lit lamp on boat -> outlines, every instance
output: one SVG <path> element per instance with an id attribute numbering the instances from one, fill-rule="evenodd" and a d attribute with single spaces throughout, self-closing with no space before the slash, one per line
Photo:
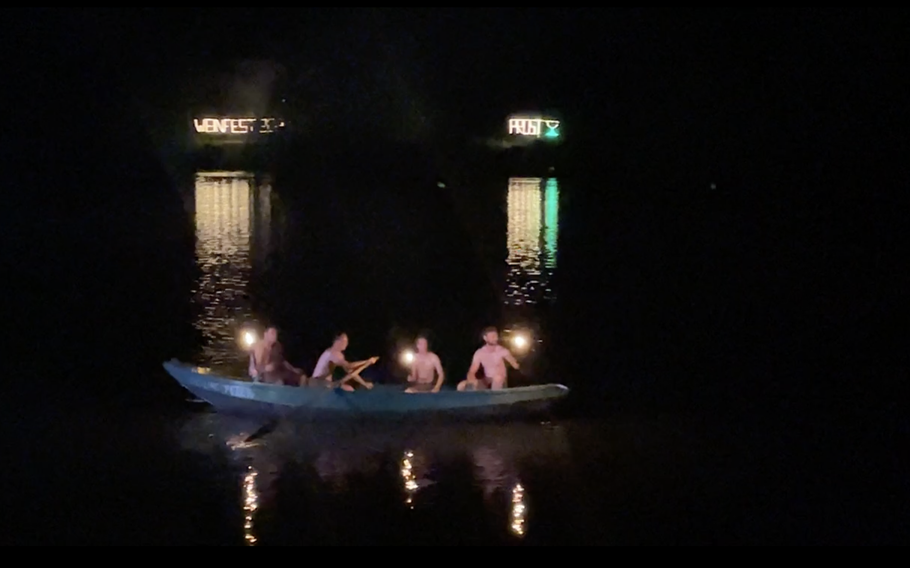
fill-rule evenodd
<path id="1" fill-rule="evenodd" d="M 242 332 L 240 338 L 240 342 L 244 349 L 248 350 L 252 349 L 257 342 L 258 338 L 257 334 L 252 330 L 247 329 Z"/>
<path id="2" fill-rule="evenodd" d="M 243 489 L 244 502 L 243 507 L 245 515 L 244 524 L 244 534 L 246 543 L 250 546 L 255 546 L 257 543 L 254 524 L 255 520 L 255 516 L 259 508 L 259 497 L 256 485 L 257 472 L 250 466 L 244 480 Z"/>
<path id="3" fill-rule="evenodd" d="M 532 342 L 528 335 L 521 333 L 517 333 L 511 337 L 511 343 L 513 347 L 517 352 L 522 353 L 526 353 L 530 349 Z"/>
<path id="4" fill-rule="evenodd" d="M 415 354 L 411 351 L 404 351 L 401 356 L 401 363 L 406 367 L 410 367 L 414 362 L 415 358 Z"/>

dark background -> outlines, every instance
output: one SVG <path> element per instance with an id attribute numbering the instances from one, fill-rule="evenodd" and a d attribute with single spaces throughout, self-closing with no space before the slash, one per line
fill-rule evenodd
<path id="1" fill-rule="evenodd" d="M 586 216 L 567 228 L 584 232 L 595 218 L 613 245 L 580 247 L 565 261 L 620 266 L 634 257 L 644 296 L 648 286 L 670 287 L 682 277 L 717 303 L 736 291 L 724 314 L 689 305 L 705 322 L 725 327 L 727 341 L 756 346 L 758 329 L 780 328 L 761 335 L 788 351 L 777 354 L 778 364 L 868 354 L 877 369 L 889 359 L 867 348 L 888 344 L 871 334 L 893 329 L 897 313 L 887 286 L 899 210 L 886 189 L 906 175 L 905 160 L 896 159 L 905 108 L 899 86 L 904 15 L 873 9 L 492 9 L 332 10 L 232 9 L 10 9 L 4 43 L 9 119 L 2 135 L 12 181 L 4 189 L 6 227 L 24 222 L 20 212 L 42 210 L 38 220 L 75 213 L 80 207 L 111 206 L 130 212 L 174 205 L 177 197 L 160 188 L 149 201 L 148 184 L 174 185 L 133 110 L 145 92 L 166 93 L 200 65 L 247 57 L 273 58 L 287 67 L 292 85 L 319 73 L 339 132 L 355 132 L 372 96 L 401 97 L 382 117 L 393 122 L 407 104 L 422 104 L 431 126 L 420 140 L 428 161 L 419 167 L 440 170 L 452 155 L 432 150 L 445 145 L 452 123 L 487 134 L 514 108 L 557 108 L 572 127 L 573 167 L 581 176 L 602 176 L 610 190 L 593 188 L 573 196 Z M 398 74 L 404 87 L 377 87 L 372 78 Z M 692 249 L 702 255 L 702 264 L 673 265 Z M 567 286 L 619 285 L 592 279 Z M 660 276 L 644 275 L 646 266 L 659 266 Z M 602 316 L 613 323 L 623 314 L 604 312 Z M 78 162 L 79 181 L 68 180 Z M 99 183 L 117 175 L 124 183 Z M 174 104 L 173 93 L 157 104 Z M 112 218 L 93 226 L 101 232 Z"/>
<path id="2" fill-rule="evenodd" d="M 905 124 L 906 13 L 875 8 L 777 8 L 449 9 L 371 10 L 367 9 L 6 9 L 2 46 L 6 122 L 2 134 L 5 180 L 0 220 L 10 235 L 2 257 L 11 358 L 41 371 L 25 386 L 10 377 L 14 400 L 70 405 L 84 396 L 106 401 L 122 400 L 123 385 L 92 380 L 95 350 L 129 353 L 132 344 L 108 322 L 169 326 L 159 307 L 177 303 L 181 283 L 192 278 L 192 268 L 171 260 L 192 247 L 192 228 L 172 214 L 183 209 L 174 177 L 135 110 L 142 100 L 173 107 L 192 69 L 246 57 L 279 60 L 289 71 L 290 106 L 316 104 L 341 149 L 369 115 L 381 117 L 369 134 L 382 138 L 382 121 L 405 125 L 382 143 L 421 147 L 411 166 L 429 176 L 457 176 L 460 159 L 450 140 L 490 135 L 515 108 L 557 108 L 571 129 L 571 171 L 581 188 L 570 196 L 563 228 L 557 343 L 566 376 L 584 376 L 594 369 L 605 379 L 581 381 L 577 403 L 591 413 L 618 406 L 693 415 L 706 422 L 741 426 L 745 436 L 788 447 L 788 451 L 831 450 L 815 462 L 820 476 L 877 485 L 895 503 L 899 468 L 891 448 L 908 433 L 903 405 L 908 368 L 902 338 L 906 320 L 900 250 L 907 172 Z M 177 331 L 131 364 L 148 366 L 186 340 Z M 167 244 L 146 245 L 142 263 L 123 251 L 124 233 L 141 242 L 165 234 Z M 373 164 L 349 162 L 342 177 L 382 171 L 382 152 Z M 117 293 L 145 309 L 115 309 Z M 161 296 L 161 282 L 172 281 L 173 298 Z M 60 384 L 78 388 L 78 395 L 61 395 Z M 73 341 L 89 333 L 95 342 Z"/>

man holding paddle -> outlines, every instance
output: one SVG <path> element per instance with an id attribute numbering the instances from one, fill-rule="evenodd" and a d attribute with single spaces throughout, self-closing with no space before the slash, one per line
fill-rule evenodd
<path id="1" fill-rule="evenodd" d="M 330 385 L 333 381 L 333 374 L 337 368 L 342 368 L 348 375 L 341 380 L 340 388 L 349 392 L 355 390 L 347 383 L 354 380 L 367 389 L 373 389 L 373 384 L 363 380 L 359 375 L 364 370 L 378 362 L 379 358 L 375 357 L 366 361 L 354 362 L 348 362 L 345 358 L 344 351 L 348 348 L 349 340 L 347 334 L 341 332 L 335 339 L 332 346 L 320 356 L 313 373 L 313 381 L 324 380 Z"/>

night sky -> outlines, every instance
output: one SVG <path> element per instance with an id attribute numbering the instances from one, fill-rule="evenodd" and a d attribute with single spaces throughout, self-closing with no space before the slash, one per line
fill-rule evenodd
<path id="1" fill-rule="evenodd" d="M 858 98 L 884 94 L 883 86 L 903 55 L 900 45 L 903 17 L 876 9 L 717 8 L 489 9 L 224 9 L 106 8 L 9 10 L 21 16 L 3 35 L 18 56 L 9 62 L 21 72 L 51 81 L 62 94 L 60 82 L 100 77 L 125 81 L 131 90 L 148 91 L 179 80 L 214 62 L 246 58 L 274 59 L 287 67 L 291 82 L 311 105 L 318 98 L 334 99 L 339 113 L 370 105 L 394 115 L 412 108 L 431 119 L 437 133 L 454 124 L 469 123 L 484 128 L 518 108 L 555 108 L 571 117 L 574 129 L 590 141 L 603 129 L 655 132 L 654 136 L 693 126 L 708 133 L 735 121 L 735 130 L 754 129 L 761 132 L 785 122 L 800 137 L 824 116 L 843 118 L 860 110 Z"/>
<path id="2" fill-rule="evenodd" d="M 245 58 L 275 60 L 286 68 L 290 112 L 320 118 L 325 132 L 347 140 L 365 134 L 432 145 L 499 132 L 508 113 L 529 109 L 555 110 L 564 120 L 579 170 L 633 180 L 641 186 L 743 186 L 739 196 L 778 211 L 834 202 L 852 212 L 874 200 L 879 214 L 894 215 L 872 187 L 861 194 L 848 189 L 863 183 L 876 188 L 906 173 L 905 160 L 894 160 L 907 112 L 900 78 L 906 73 L 906 13 L 878 8 L 810 8 L 386 9 L 32 8 L 9 10 L 3 44 L 8 108 L 14 109 L 4 132 L 5 160 L 32 170 L 31 177 L 54 175 L 48 160 L 77 155 L 87 164 L 92 155 L 136 169 L 155 143 L 137 115 L 141 104 L 172 115 L 186 112 L 197 77 L 214 68 Z M 832 190 L 832 179 L 844 187 Z M 881 223 L 863 228 L 881 230 Z"/>

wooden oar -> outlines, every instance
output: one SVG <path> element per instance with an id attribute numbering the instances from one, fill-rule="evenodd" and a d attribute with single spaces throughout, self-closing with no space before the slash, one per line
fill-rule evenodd
<path id="1" fill-rule="evenodd" d="M 264 424 L 252 434 L 242 441 L 244 444 L 250 444 L 260 439 L 273 432 L 278 426 L 280 421 L 276 419 L 272 419 Z"/>
<path id="2" fill-rule="evenodd" d="M 373 387 L 372 383 L 368 383 L 359 376 L 363 371 L 372 366 L 379 360 L 375 361 L 369 361 L 365 362 L 360 366 L 353 369 L 349 374 L 339 381 L 339 387 L 342 387 L 350 381 L 354 381 L 370 391 Z"/>
<path id="3" fill-rule="evenodd" d="M 227 445 L 234 450 L 240 450 L 252 448 L 259 445 L 259 440 L 272 433 L 278 426 L 280 421 L 277 419 L 272 419 L 262 425 L 254 432 L 247 436 L 242 435 L 233 437 L 227 441 Z"/>

